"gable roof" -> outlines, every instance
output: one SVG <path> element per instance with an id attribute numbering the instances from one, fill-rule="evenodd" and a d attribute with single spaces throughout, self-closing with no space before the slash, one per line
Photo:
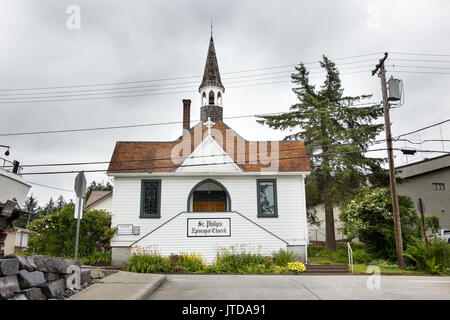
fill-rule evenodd
<path id="1" fill-rule="evenodd" d="M 112 191 L 101 191 L 96 190 L 92 191 L 85 205 L 84 206 L 85 209 L 97 203 L 111 195 L 112 195 Z"/>
<path id="2" fill-rule="evenodd" d="M 401 166 L 395 168 L 397 176 L 403 178 L 407 178 L 432 172 L 443 169 L 450 168 L 450 154 L 440 156 L 426 159 L 416 162 Z"/>
<path id="3" fill-rule="evenodd" d="M 174 172 L 180 165 L 196 148 L 207 136 L 207 128 L 200 122 L 175 141 L 161 142 L 146 142 L 142 141 L 132 142 L 117 142 L 106 174 L 125 173 L 165 173 Z M 266 141 L 248 141 L 243 138 L 222 121 L 216 121 L 211 130 L 211 134 L 219 144 L 244 172 L 274 171 L 279 172 L 310 172 L 309 160 L 306 153 L 304 143 L 300 141 L 276 141 L 278 146 L 274 147 L 272 155 L 272 143 L 267 143 L 267 157 L 263 149 L 256 152 L 257 144 Z M 269 170 L 271 164 L 276 166 L 277 170 Z M 185 153 L 179 152 L 185 147 Z M 269 158 L 272 163 L 266 163 Z M 232 145 L 227 147 L 227 143 Z M 270 159 L 273 156 L 277 158 Z"/>

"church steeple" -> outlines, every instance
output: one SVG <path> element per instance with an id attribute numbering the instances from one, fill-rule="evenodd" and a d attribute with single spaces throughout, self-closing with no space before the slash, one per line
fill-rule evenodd
<path id="1" fill-rule="evenodd" d="M 212 34 L 211 35 L 202 82 L 199 87 L 199 92 L 201 96 L 201 121 L 207 121 L 208 117 L 213 121 L 222 121 L 223 117 L 222 102 L 223 104 L 223 94 L 225 90 L 221 80 Z"/>
<path id="2" fill-rule="evenodd" d="M 215 50 L 214 43 L 212 35 L 211 35 L 208 52 L 205 66 L 204 71 L 202 82 L 199 88 L 199 92 L 203 87 L 209 86 L 213 86 L 218 87 L 225 91 L 225 89 L 221 81 L 221 79 Z"/>

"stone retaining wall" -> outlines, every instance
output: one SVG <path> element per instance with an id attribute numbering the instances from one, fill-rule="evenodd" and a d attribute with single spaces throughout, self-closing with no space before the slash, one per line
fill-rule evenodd
<path id="1" fill-rule="evenodd" d="M 70 290 L 67 286 L 71 272 L 69 267 L 75 265 L 80 267 L 80 261 L 39 255 L 31 256 L 22 256 L 10 255 L 0 258 L 0 300 L 4 299 L 13 300 L 36 300 L 59 299 L 64 299 Z M 92 282 L 90 270 L 83 270 L 80 275 L 80 283 L 86 285 Z"/>

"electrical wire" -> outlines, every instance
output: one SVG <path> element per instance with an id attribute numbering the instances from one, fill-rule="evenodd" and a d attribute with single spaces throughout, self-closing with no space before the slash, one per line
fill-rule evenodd
<path id="1" fill-rule="evenodd" d="M 144 124 L 123 125 L 117 126 L 96 127 L 90 128 L 66 129 L 56 130 L 36 131 L 26 132 L 4 133 L 0 133 L 0 137 L 13 136 L 33 135 L 40 134 L 50 134 L 61 133 L 76 132 L 93 131 L 102 130 L 123 129 L 128 128 L 147 127 L 152 126 L 171 125 L 184 123 L 181 121 L 173 121 L 171 122 L 152 123 Z M 259 114 L 243 115 L 237 116 L 225 117 L 222 119 L 234 119 L 265 116 L 283 114 L 291 112 L 289 111 L 287 112 L 279 112 Z M 379 102 L 370 102 L 366 103 L 359 103 L 351 105 L 352 106 L 379 105 Z M 198 122 L 201 120 L 191 120 L 191 122 Z"/>
<path id="2" fill-rule="evenodd" d="M 395 137 L 394 140 L 396 140 L 400 138 L 401 137 L 415 133 L 431 128 L 442 124 L 445 123 L 450 122 L 450 118 L 445 120 L 444 120 L 440 122 L 427 126 L 419 129 L 402 134 Z"/>
<path id="3" fill-rule="evenodd" d="M 204 164 L 178 165 L 160 166 L 156 166 L 140 168 L 119 168 L 108 170 L 110 169 L 93 169 L 89 170 L 67 171 L 54 171 L 36 172 L 20 173 L 23 175 L 37 175 L 60 174 L 68 174 L 77 173 L 81 171 L 94 173 L 95 172 L 110 172 L 112 173 L 120 171 L 152 170 L 155 169 L 165 169 L 185 167 L 208 166 L 217 165 L 232 164 L 236 164 L 236 161 L 223 162 Z M 312 155 L 298 156 L 288 157 L 273 159 L 264 159 L 265 161 L 268 160 L 276 161 L 298 159 L 302 159 L 318 157 L 339 155 L 346 154 L 350 154 L 361 153 L 364 151 L 348 151 L 350 152 L 326 153 Z M 441 153 L 450 154 L 450 152 L 443 151 L 425 150 L 419 151 L 420 152 L 424 152 Z M 378 149 L 367 150 L 363 153 L 369 152 L 382 151 L 386 151 L 386 148 L 382 148 Z M 253 162 L 257 162 L 262 160 L 249 160 L 245 163 Z M 392 150 L 400 151 L 403 149 L 397 148 L 392 148 Z"/>

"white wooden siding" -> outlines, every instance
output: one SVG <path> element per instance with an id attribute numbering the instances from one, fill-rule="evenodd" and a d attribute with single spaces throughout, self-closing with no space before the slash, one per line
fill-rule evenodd
<path id="1" fill-rule="evenodd" d="M 147 236 L 137 243 L 137 250 L 147 250 L 148 254 L 157 252 L 163 256 L 169 256 L 172 252 L 173 254 L 188 253 L 201 253 L 208 264 L 212 263 L 216 257 L 217 253 L 225 249 L 237 252 L 247 252 L 260 253 L 264 255 L 269 255 L 274 251 L 281 249 L 286 249 L 286 243 L 254 224 L 250 222 L 235 212 L 226 212 L 202 213 L 184 212 L 179 215 L 169 222 Z M 231 233 L 230 237 L 187 237 L 187 218 L 203 218 L 230 218 L 232 223 L 230 225 Z"/>
<path id="2" fill-rule="evenodd" d="M 90 206 L 88 210 L 103 210 L 107 211 L 111 213 L 112 211 L 112 195 L 110 195 L 105 198 Z"/>
<path id="3" fill-rule="evenodd" d="M 187 210 L 187 200 L 192 188 L 207 177 L 177 176 L 155 176 L 151 175 L 140 178 L 134 177 L 115 177 L 115 182 L 113 196 L 113 226 L 120 224 L 132 224 L 140 227 L 140 236 L 115 236 L 112 240 L 111 246 L 128 246 L 132 243 L 178 214 Z M 223 184 L 230 194 L 232 211 L 236 211 L 250 219 L 292 245 L 305 245 L 306 215 L 304 185 L 302 176 L 264 176 L 264 178 L 273 178 L 277 179 L 278 218 L 257 218 L 257 176 L 219 176 L 211 175 L 211 178 Z M 267 242 L 267 250 L 271 252 L 273 248 L 280 248 L 280 243 L 285 243 L 275 238 L 267 232 L 242 218 L 232 214 L 232 232 L 233 238 L 228 241 L 223 238 L 202 238 L 186 241 L 186 215 L 191 213 L 186 213 L 166 224 L 160 231 L 156 231 L 146 239 L 141 240 L 138 245 L 160 244 L 162 252 L 166 253 L 170 249 L 173 253 L 181 248 L 186 252 L 207 252 L 210 258 L 211 254 L 211 243 L 236 244 L 246 243 L 255 246 Z M 141 179 L 161 179 L 161 217 L 157 219 L 140 218 Z M 229 213 L 221 213 L 221 217 L 226 217 Z M 208 213 L 195 213 L 200 216 Z"/>

